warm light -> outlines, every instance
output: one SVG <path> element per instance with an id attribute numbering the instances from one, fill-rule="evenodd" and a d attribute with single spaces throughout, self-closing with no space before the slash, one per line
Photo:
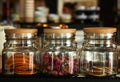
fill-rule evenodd
<path id="1" fill-rule="evenodd" d="M 43 24 L 43 27 L 48 27 L 48 24 Z"/>

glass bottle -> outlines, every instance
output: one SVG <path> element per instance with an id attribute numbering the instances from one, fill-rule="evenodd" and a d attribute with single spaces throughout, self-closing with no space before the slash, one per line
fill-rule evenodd
<path id="1" fill-rule="evenodd" d="M 43 75 L 58 76 L 69 76 L 76 75 L 78 72 L 78 66 L 79 64 L 77 52 L 77 47 L 75 39 L 75 35 L 76 29 L 44 29 L 44 35 L 43 46 L 41 52 L 42 50 L 41 55 L 41 67 L 42 71 L 41 69 Z"/>
<path id="2" fill-rule="evenodd" d="M 39 47 L 37 43 L 37 29 L 30 29 L 21 28 L 17 29 L 5 29 L 6 38 L 6 42 L 4 43 L 4 47 L 2 51 L 2 66 L 3 74 L 8 75 L 30 75 L 37 74 L 39 71 L 39 61 L 40 63 L 39 56 Z"/>
<path id="3" fill-rule="evenodd" d="M 113 76 L 117 74 L 118 58 L 118 52 L 115 40 L 116 30 L 116 28 L 114 27 L 88 27 L 83 29 L 84 33 L 84 42 L 83 42 L 81 50 L 79 51 L 80 57 L 80 73 L 86 76 L 104 77 L 109 76 L 107 77 L 112 76 Z"/>

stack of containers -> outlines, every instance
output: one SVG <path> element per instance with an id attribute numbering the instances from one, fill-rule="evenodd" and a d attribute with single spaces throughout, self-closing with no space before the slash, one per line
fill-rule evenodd
<path id="1" fill-rule="evenodd" d="M 33 22 L 34 20 L 34 0 L 25 0 L 25 22 Z"/>

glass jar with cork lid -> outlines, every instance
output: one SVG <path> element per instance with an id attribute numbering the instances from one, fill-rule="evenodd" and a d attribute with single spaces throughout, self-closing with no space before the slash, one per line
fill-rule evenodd
<path id="1" fill-rule="evenodd" d="M 31 75 L 39 73 L 39 62 L 40 64 L 39 55 L 39 47 L 37 43 L 37 29 L 31 29 L 23 28 L 19 28 L 17 29 L 5 29 L 6 38 L 6 42 L 4 43 L 4 47 L 2 51 L 2 71 L 4 75 Z"/>
<path id="2" fill-rule="evenodd" d="M 117 69 L 118 63 L 118 53 L 119 55 L 117 48 L 115 40 L 116 30 L 116 28 L 114 27 L 88 27 L 87 29 L 87 27 L 83 29 L 84 33 L 85 33 L 84 36 L 84 42 L 83 42 L 81 50 L 79 51 L 80 57 L 80 73 L 86 76 L 100 77 L 104 77 L 108 76 L 107 77 L 116 75 L 118 70 L 117 71 L 118 67 Z"/>
<path id="3" fill-rule="evenodd" d="M 79 62 L 78 58 L 79 60 L 77 53 L 77 46 L 75 40 L 75 35 L 76 29 L 44 29 L 43 44 L 41 55 L 41 67 L 42 71 L 41 69 L 42 74 L 50 76 L 68 76 L 77 75 L 79 66 Z"/>

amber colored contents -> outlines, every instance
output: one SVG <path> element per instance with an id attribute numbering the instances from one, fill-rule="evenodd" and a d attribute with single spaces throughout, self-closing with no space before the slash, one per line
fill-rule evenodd
<path id="1" fill-rule="evenodd" d="M 5 63 L 8 68 L 12 68 L 14 65 L 14 73 L 16 74 L 25 75 L 29 75 L 37 73 L 36 69 L 39 67 L 35 64 L 34 63 L 33 61 L 35 60 L 29 60 L 33 58 L 32 57 L 31 55 L 21 54 L 15 54 L 13 58 L 13 56 L 6 60 L 5 59 Z M 32 61 L 32 62 L 31 63 L 31 61 Z"/>
<path id="2" fill-rule="evenodd" d="M 107 67 L 101 67 L 93 66 L 93 70 L 89 71 L 91 70 L 87 71 L 86 70 L 86 74 L 88 74 L 94 76 L 104 76 L 116 74 L 109 68 Z M 104 69 L 104 73 L 103 71 Z"/>

